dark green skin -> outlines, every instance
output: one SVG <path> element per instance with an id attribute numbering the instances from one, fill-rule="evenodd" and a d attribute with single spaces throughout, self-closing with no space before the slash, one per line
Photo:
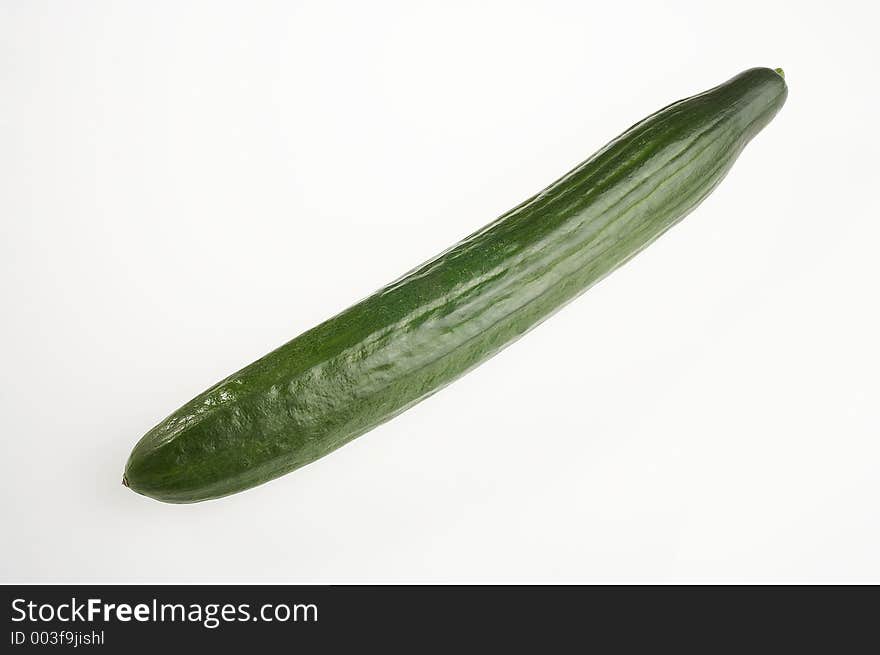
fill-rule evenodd
<path id="1" fill-rule="evenodd" d="M 498 352 L 643 249 L 697 206 L 723 178 L 747 142 L 771 120 L 784 103 L 788 91 L 780 71 L 755 67 L 700 95 L 674 103 L 641 121 L 558 181 L 443 253 L 355 305 L 306 332 L 200 394 L 149 431 L 136 445 L 125 468 L 124 483 L 139 493 L 167 502 L 184 503 L 216 498 L 256 486 L 316 460 L 419 402 Z"/>

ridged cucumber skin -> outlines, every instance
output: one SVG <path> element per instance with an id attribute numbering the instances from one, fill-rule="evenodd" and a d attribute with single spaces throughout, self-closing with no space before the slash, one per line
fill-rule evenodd
<path id="1" fill-rule="evenodd" d="M 197 396 L 154 427 L 137 443 L 126 465 L 124 483 L 137 492 L 165 502 L 188 503 L 220 497 L 259 485 L 318 459 L 429 396 L 502 349 L 647 246 L 696 207 L 723 178 L 745 145 L 771 120 L 785 102 L 788 90 L 780 71 L 755 67 L 708 91 L 670 105 L 639 122 L 559 180 L 446 251 L 339 314 L 304 333 Z"/>

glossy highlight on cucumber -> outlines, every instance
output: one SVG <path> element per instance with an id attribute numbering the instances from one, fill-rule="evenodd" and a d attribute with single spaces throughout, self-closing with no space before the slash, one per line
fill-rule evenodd
<path id="1" fill-rule="evenodd" d="M 635 125 L 557 181 L 449 249 L 328 320 L 307 331 L 201 393 L 155 426 L 137 443 L 125 467 L 124 484 L 139 493 L 165 502 L 186 503 L 216 498 L 251 488 L 312 462 L 414 405 L 501 350 L 643 249 L 696 207 L 720 182 L 747 143 L 776 115 L 788 95 L 781 69 L 753 68 L 710 90 L 669 105 Z"/>

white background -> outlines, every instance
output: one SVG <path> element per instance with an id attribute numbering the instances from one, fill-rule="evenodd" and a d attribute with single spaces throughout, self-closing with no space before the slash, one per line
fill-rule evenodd
<path id="1" fill-rule="evenodd" d="M 0 221 L 2 500 L 0 582 L 40 582 L 880 582 L 880 297 L 876 17 L 870 3 L 775 3 L 389 2 L 29 2 L 0 2 Z M 552 181 L 632 123 L 670 101 L 704 90 L 751 66 L 784 67 L 790 88 L 787 106 L 742 154 L 729 177 L 699 209 L 647 251 L 496 358 L 424 403 L 313 465 L 259 488 L 215 502 L 173 507 L 137 495 L 119 484 L 128 452 L 144 432 L 194 394 L 428 258 Z"/>

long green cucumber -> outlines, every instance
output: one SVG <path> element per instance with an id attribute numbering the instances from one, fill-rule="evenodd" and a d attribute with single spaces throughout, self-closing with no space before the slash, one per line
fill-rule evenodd
<path id="1" fill-rule="evenodd" d="M 256 486 L 318 459 L 429 396 L 502 349 L 647 246 L 697 206 L 722 179 L 746 144 L 777 114 L 788 94 L 781 72 L 755 67 L 708 91 L 670 105 L 638 123 L 559 180 L 446 251 L 339 314 L 304 333 L 198 395 L 152 429 L 137 443 L 126 465 L 123 483 L 139 493 L 167 502 L 186 503 L 216 498 Z"/>

